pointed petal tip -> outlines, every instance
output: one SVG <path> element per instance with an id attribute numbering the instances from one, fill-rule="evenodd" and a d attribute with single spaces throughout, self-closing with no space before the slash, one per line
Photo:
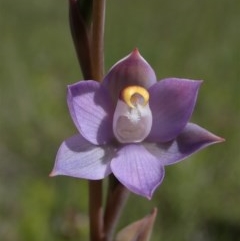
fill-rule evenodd
<path id="1" fill-rule="evenodd" d="M 150 201 L 152 198 L 152 194 L 148 196 L 145 197 Z"/>
<path id="2" fill-rule="evenodd" d="M 132 52 L 131 54 L 137 56 L 138 55 L 139 57 L 140 53 L 137 47 L 135 47 Z"/>
<path id="3" fill-rule="evenodd" d="M 149 200 L 150 201 L 151 200 L 156 189 L 159 185 L 162 185 L 160 184 L 152 190 L 145 192 L 147 191 L 143 192 L 142 190 L 140 191 L 136 191 L 130 190 L 136 194 L 141 196 Z"/>
<path id="4" fill-rule="evenodd" d="M 194 81 L 198 82 L 199 86 L 203 84 L 204 81 L 202 80 L 196 80 Z"/>
<path id="5" fill-rule="evenodd" d="M 153 197 L 154 193 L 158 187 L 162 184 L 163 181 L 165 176 L 165 171 L 164 174 L 162 177 L 162 178 L 158 184 L 147 194 L 141 194 L 145 197 L 150 201 Z"/>
<path id="6" fill-rule="evenodd" d="M 209 143 L 211 144 L 215 144 L 227 141 L 224 139 L 226 138 L 221 137 L 216 135 L 211 132 L 207 133 L 209 134 L 208 139 L 209 137 Z"/>
<path id="7" fill-rule="evenodd" d="M 149 201 L 153 198 L 153 195 L 157 188 L 162 184 L 164 177 L 163 175 L 162 181 L 161 179 L 160 183 L 157 184 L 149 193 L 144 195 Z"/>
<path id="8" fill-rule="evenodd" d="M 201 80 L 192 80 L 196 83 L 196 87 L 198 91 L 199 89 L 203 83 L 205 81 Z"/>
<path id="9" fill-rule="evenodd" d="M 54 168 L 49 174 L 48 176 L 50 177 L 54 177 L 62 174 L 60 173 L 62 172 L 60 172 Z"/>
<path id="10" fill-rule="evenodd" d="M 225 142 L 227 140 L 225 138 L 219 137 L 217 135 L 218 140 L 216 141 L 220 143 L 221 142 Z"/>
<path id="11" fill-rule="evenodd" d="M 178 140 L 178 145 L 181 146 L 181 149 L 186 157 L 194 153 L 195 152 L 200 150 L 208 146 L 215 144 L 220 143 L 225 141 L 225 139 L 216 135 L 201 127 L 193 123 L 188 123 L 184 130 L 179 136 L 177 142 Z"/>
<path id="12" fill-rule="evenodd" d="M 214 144 L 221 143 L 227 141 L 223 138 L 218 136 L 215 136 L 214 140 L 212 140 L 212 143 L 209 144 Z"/>
<path id="13" fill-rule="evenodd" d="M 53 177 L 57 175 L 53 170 L 49 175 L 49 177 Z"/>

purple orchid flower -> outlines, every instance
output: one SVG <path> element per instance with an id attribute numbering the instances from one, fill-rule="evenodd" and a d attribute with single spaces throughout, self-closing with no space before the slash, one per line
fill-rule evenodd
<path id="1" fill-rule="evenodd" d="M 192 114 L 201 82 L 187 79 L 171 78 L 164 79 L 158 82 L 152 68 L 135 49 L 132 53 L 115 64 L 110 70 L 101 83 L 91 80 L 78 82 L 68 87 L 67 101 L 71 116 L 80 134 L 71 137 L 63 142 L 58 151 L 54 168 L 50 176 L 63 175 L 93 180 L 102 179 L 112 173 L 125 186 L 131 191 L 150 199 L 154 191 L 161 183 L 164 177 L 164 167 L 181 161 L 193 153 L 209 145 L 223 141 L 224 140 L 195 124 L 188 122 Z"/>

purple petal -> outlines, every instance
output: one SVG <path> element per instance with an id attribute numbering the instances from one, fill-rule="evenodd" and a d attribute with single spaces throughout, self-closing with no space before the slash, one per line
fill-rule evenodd
<path id="1" fill-rule="evenodd" d="M 146 61 L 140 54 L 136 48 L 132 53 L 119 61 L 111 68 L 109 72 L 104 79 L 103 84 L 108 89 L 112 96 L 115 103 L 119 96 L 120 91 L 126 87 L 132 85 L 138 85 L 143 87 L 147 89 L 156 82 L 156 76 L 154 71 L 151 67 Z"/>
<path id="2" fill-rule="evenodd" d="M 153 125 L 148 140 L 156 142 L 166 142 L 172 140 L 180 133 L 187 123 L 192 114 L 195 104 L 199 87 L 202 81 L 197 81 L 185 79 L 169 78 L 161 81 L 152 86 L 149 90 L 150 96 L 150 107 L 152 111 L 153 119 Z"/>
<path id="3" fill-rule="evenodd" d="M 94 180 L 102 179 L 111 173 L 110 164 L 111 159 L 114 154 L 113 148 L 106 146 L 96 146 L 92 144 L 86 140 L 80 135 L 76 135 L 71 137 L 62 143 L 58 151 L 56 159 L 54 168 L 50 175 L 50 176 L 63 175 Z"/>
<path id="4" fill-rule="evenodd" d="M 68 95 L 67 99 L 70 112 L 72 118 L 76 126 L 81 134 L 89 141 L 94 144 L 102 144 L 109 143 L 114 137 L 112 128 L 113 110 L 114 112 L 112 102 L 108 93 L 98 82 L 89 80 L 90 81 L 82 81 L 72 85 L 68 86 Z"/>
<path id="5" fill-rule="evenodd" d="M 186 158 L 192 154 L 210 145 L 224 141 L 224 138 L 219 137 L 197 125 L 192 123 L 188 123 L 184 129 L 177 138 L 173 141 L 166 143 L 161 144 L 153 143 L 144 143 L 144 145 L 149 152 L 153 155 L 158 158 L 162 165 L 170 165 L 178 162 Z"/>
<path id="6" fill-rule="evenodd" d="M 112 160 L 111 164 L 111 168 L 113 173 L 120 182 L 124 185 L 131 191 L 135 193 L 146 197 L 150 199 L 154 191 L 161 183 L 164 177 L 164 167 L 160 161 L 154 156 L 145 149 L 142 145 L 136 144 L 131 144 L 122 147 L 117 153 L 118 155 Z"/>

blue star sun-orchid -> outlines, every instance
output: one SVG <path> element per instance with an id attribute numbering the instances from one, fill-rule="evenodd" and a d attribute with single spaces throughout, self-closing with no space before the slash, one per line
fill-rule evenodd
<path id="1" fill-rule="evenodd" d="M 92 80 L 82 81 L 68 86 L 67 101 L 71 116 L 79 132 L 80 133 L 64 141 L 59 149 L 51 176 L 64 175 L 93 180 L 103 179 L 111 173 L 125 186 L 134 193 L 150 198 L 155 190 L 161 183 L 164 177 L 164 166 L 176 163 L 184 159 L 193 153 L 211 144 L 223 141 L 224 140 L 195 124 L 188 123 L 193 111 L 201 81 L 175 78 L 168 78 L 158 81 L 152 68 L 135 49 L 132 53 L 115 64 L 110 70 L 101 83 Z"/>

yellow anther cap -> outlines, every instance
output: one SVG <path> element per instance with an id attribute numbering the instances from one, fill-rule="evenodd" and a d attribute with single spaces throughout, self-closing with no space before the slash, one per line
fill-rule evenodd
<path id="1" fill-rule="evenodd" d="M 140 86 L 129 86 L 124 89 L 123 89 L 121 93 L 121 97 L 126 104 L 130 107 L 132 108 L 136 108 L 136 103 L 138 103 L 144 106 L 145 105 L 149 102 L 149 95 L 148 91 L 144 88 Z M 141 101 L 140 102 L 139 97 L 141 97 Z"/>

